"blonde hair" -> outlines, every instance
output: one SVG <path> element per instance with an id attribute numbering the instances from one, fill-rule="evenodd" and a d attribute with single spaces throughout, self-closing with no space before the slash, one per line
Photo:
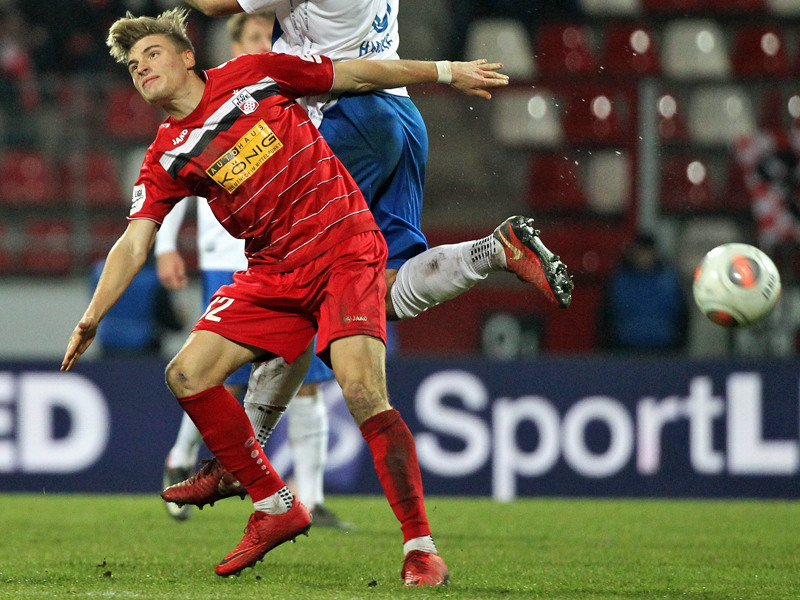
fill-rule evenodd
<path id="1" fill-rule="evenodd" d="M 232 15 L 226 23 L 226 28 L 231 40 L 237 43 L 241 42 L 245 24 L 249 20 L 255 18 L 259 18 L 273 23 L 275 19 L 275 15 L 273 10 L 268 9 L 252 13 L 247 13 L 243 12 Z"/>
<path id="2" fill-rule="evenodd" d="M 118 62 L 124 64 L 128 59 L 128 55 L 132 47 L 140 40 L 150 35 L 160 34 L 166 36 L 175 46 L 179 52 L 190 50 L 195 51 L 186 31 L 186 19 L 189 13 L 187 9 L 175 8 L 162 13 L 157 17 L 135 17 L 129 10 L 124 17 L 119 19 L 111 25 L 106 42 L 110 49 L 111 56 Z"/>

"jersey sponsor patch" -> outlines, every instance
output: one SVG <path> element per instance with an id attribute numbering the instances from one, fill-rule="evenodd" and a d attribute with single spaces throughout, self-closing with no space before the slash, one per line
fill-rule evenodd
<path id="1" fill-rule="evenodd" d="M 259 167 L 282 147 L 282 143 L 264 121 L 260 120 L 255 126 L 237 141 L 235 145 L 218 158 L 213 164 L 206 169 L 206 173 L 219 185 L 230 193 L 234 192 L 241 184 L 257 171 Z"/>
<path id="2" fill-rule="evenodd" d="M 247 90 L 240 90 L 234 93 L 233 103 L 246 115 L 250 114 L 258 108 L 259 104 Z"/>
<path id="3" fill-rule="evenodd" d="M 141 209 L 146 198 L 146 192 L 144 184 L 134 185 L 133 190 L 130 213 L 128 214 L 132 215 L 136 213 Z"/>

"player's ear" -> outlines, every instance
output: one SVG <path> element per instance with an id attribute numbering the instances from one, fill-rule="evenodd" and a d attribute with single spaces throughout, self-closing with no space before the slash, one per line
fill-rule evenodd
<path id="1" fill-rule="evenodd" d="M 182 55 L 187 70 L 193 70 L 196 64 L 196 61 L 194 53 L 191 49 L 185 49 Z"/>

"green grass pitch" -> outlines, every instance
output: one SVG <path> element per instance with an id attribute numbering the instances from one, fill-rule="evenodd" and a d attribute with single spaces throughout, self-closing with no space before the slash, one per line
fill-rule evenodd
<path id="1" fill-rule="evenodd" d="M 445 598 L 462 599 L 735 600 L 800 598 L 800 503 L 780 501 L 714 501 L 526 499 L 502 505 L 487 499 L 432 497 L 427 500 L 428 513 L 439 548 L 451 571 L 451 585 L 442 588 L 406 589 L 400 585 L 401 533 L 384 498 L 331 496 L 328 503 L 343 519 L 358 526 L 350 533 L 320 529 L 274 550 L 254 569 L 246 569 L 240 578 L 223 579 L 213 574 L 216 563 L 238 542 L 251 509 L 250 501 L 225 500 L 182 523 L 169 520 L 158 496 L 0 494 L 0 598 L 120 598 L 209 600 L 214 599 L 248 600 Z"/>

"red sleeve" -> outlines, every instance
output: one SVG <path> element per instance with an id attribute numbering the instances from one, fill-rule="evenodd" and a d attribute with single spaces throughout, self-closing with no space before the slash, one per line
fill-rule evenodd
<path id="1" fill-rule="evenodd" d="M 329 92 L 333 85 L 334 74 L 332 61 L 327 56 L 313 55 L 306 55 L 298 56 L 276 53 L 243 55 L 228 62 L 247 69 L 250 75 L 257 75 L 270 77 L 279 85 L 281 92 L 287 96 L 296 98 L 306 96 L 315 96 Z"/>
<path id="2" fill-rule="evenodd" d="M 146 155 L 138 178 L 134 187 L 128 220 L 145 219 L 153 221 L 160 225 L 166 216 L 183 197 L 193 195 L 191 191 L 178 180 L 173 180 L 154 158 L 155 154 L 152 145 Z"/>

